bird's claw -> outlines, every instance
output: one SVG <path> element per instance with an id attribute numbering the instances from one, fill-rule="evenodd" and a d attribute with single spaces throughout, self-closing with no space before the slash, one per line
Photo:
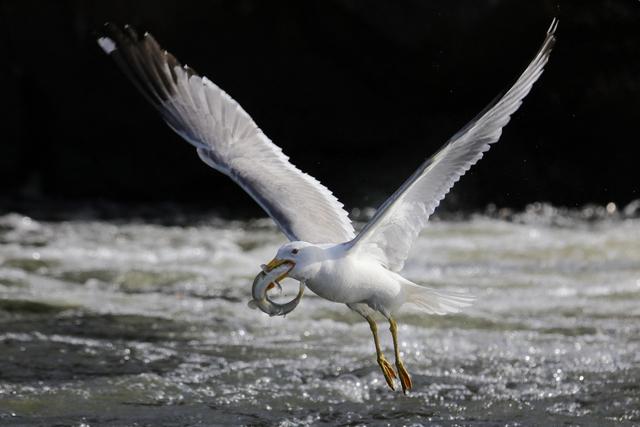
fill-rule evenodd
<path id="1" fill-rule="evenodd" d="M 412 381 L 410 376 L 403 363 L 398 361 L 396 365 L 398 372 L 404 395 L 405 394 L 412 389 Z"/>
<path id="2" fill-rule="evenodd" d="M 393 390 L 395 390 L 394 380 L 397 376 L 390 363 L 383 357 L 378 358 L 378 363 L 382 371 L 388 386 Z"/>

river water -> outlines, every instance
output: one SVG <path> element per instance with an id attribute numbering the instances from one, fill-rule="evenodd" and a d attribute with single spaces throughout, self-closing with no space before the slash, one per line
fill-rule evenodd
<path id="1" fill-rule="evenodd" d="M 399 316 L 401 346 L 406 364 L 413 377 L 414 389 L 408 396 L 388 390 L 376 363 L 369 326 L 345 306 L 325 301 L 308 292 L 296 310 L 285 318 L 271 318 L 247 307 L 251 284 L 260 264 L 271 259 L 284 238 L 268 220 L 237 222 L 208 217 L 177 225 L 151 221 L 103 221 L 97 220 L 39 221 L 18 213 L 0 215 L 0 425 L 282 425 L 453 425 L 500 426 L 566 425 L 601 426 L 640 425 L 640 220 L 617 215 L 594 218 L 542 207 L 502 220 L 496 215 L 475 215 L 463 220 L 435 221 L 420 235 L 403 272 L 410 280 L 444 290 L 471 292 L 477 299 L 472 307 L 457 315 L 429 316 L 411 310 Z M 386 325 L 381 322 L 382 344 L 391 361 L 393 355 Z M 293 281 L 284 287 L 289 298 L 298 290 Z"/>

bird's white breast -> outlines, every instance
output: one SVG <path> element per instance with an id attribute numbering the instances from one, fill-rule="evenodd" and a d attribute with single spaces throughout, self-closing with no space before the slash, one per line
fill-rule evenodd
<path id="1" fill-rule="evenodd" d="M 376 261 L 367 257 L 359 256 L 342 251 L 338 246 L 332 252 L 332 256 L 321 262 L 318 272 L 306 282 L 308 287 L 316 294 L 331 301 L 343 303 L 358 303 L 363 302 L 376 305 L 381 304 L 387 305 L 393 301 L 395 306 L 401 296 L 401 285 L 395 274 L 386 269 Z"/>

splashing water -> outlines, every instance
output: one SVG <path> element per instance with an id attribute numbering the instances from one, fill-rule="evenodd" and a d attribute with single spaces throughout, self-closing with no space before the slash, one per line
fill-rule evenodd
<path id="1" fill-rule="evenodd" d="M 372 425 L 638 425 L 640 415 L 640 220 L 619 218 L 590 221 L 555 211 L 546 215 L 524 214 L 507 221 L 478 215 L 463 221 L 435 221 L 422 233 L 403 272 L 412 281 L 447 290 L 471 292 L 478 298 L 473 306 L 458 315 L 428 316 L 409 310 L 399 317 L 401 346 L 408 369 L 413 375 L 414 391 L 407 396 L 389 391 L 377 366 L 368 325 L 343 305 L 330 303 L 308 293 L 295 311 L 285 318 L 271 318 L 247 307 L 252 278 L 285 240 L 267 220 L 249 222 L 199 221 L 190 226 L 95 221 L 41 222 L 16 214 L 0 216 L 0 425 L 132 425 L 219 425 L 223 424 L 308 425 L 366 424 Z M 382 344 L 391 358 L 391 340 L 381 322 Z M 284 288 L 290 300 L 297 288 L 291 284 Z"/>

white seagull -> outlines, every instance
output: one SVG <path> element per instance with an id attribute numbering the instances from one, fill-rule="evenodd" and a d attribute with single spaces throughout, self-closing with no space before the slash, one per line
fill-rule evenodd
<path id="1" fill-rule="evenodd" d="M 409 303 L 430 314 L 453 313 L 470 304 L 472 298 L 429 288 L 413 283 L 399 275 L 413 243 L 435 209 L 454 184 L 499 139 L 501 132 L 543 71 L 554 43 L 557 22 L 554 18 L 540 50 L 512 86 L 451 138 L 437 153 L 427 160 L 382 204 L 373 217 L 357 235 L 342 205 L 331 192 L 318 181 L 291 164 L 280 148 L 269 139 L 239 104 L 210 80 L 178 62 L 171 54 L 161 48 L 149 33 L 141 37 L 129 26 L 122 29 L 108 23 L 97 43 L 112 57 L 148 100 L 154 105 L 171 128 L 196 148 L 199 156 L 206 164 L 228 176 L 250 194 L 278 225 L 290 241 L 279 249 L 274 259 L 265 266 L 254 282 L 254 305 L 272 315 L 284 315 L 296 307 L 305 284 L 319 296 L 334 302 L 343 303 L 366 319 L 372 331 L 379 365 L 390 388 L 394 390 L 394 378 L 399 377 L 404 393 L 412 388 L 411 379 L 400 357 L 395 316 L 401 307 Z M 292 303 L 277 305 L 266 297 L 266 292 L 285 275 L 300 281 L 300 293 Z M 389 321 L 394 346 L 396 373 L 383 354 L 379 342 L 376 323 L 373 316 L 376 311 Z"/>

